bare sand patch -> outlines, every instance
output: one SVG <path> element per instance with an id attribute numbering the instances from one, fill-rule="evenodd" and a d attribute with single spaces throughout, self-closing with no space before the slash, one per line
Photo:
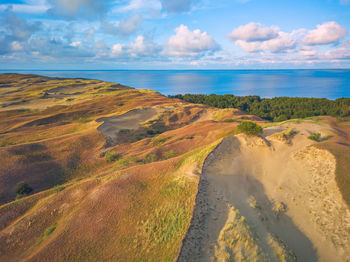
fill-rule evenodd
<path id="1" fill-rule="evenodd" d="M 304 123 L 289 123 L 265 129 L 263 138 L 249 137 L 242 135 L 225 138 L 206 160 L 204 164 L 192 222 L 177 261 L 336 261 L 350 261 L 350 212 L 343 200 L 335 181 L 336 160 L 329 152 L 312 146 L 315 142 L 307 138 L 311 133 L 320 132 L 322 136 L 330 135 L 332 131 L 329 127 L 310 122 Z M 279 139 L 275 139 L 273 135 L 291 128 L 295 130 L 290 143 L 285 143 Z"/>
<path id="2" fill-rule="evenodd" d="M 98 128 L 99 131 L 103 133 L 107 140 L 112 142 L 117 140 L 118 134 L 120 130 L 125 129 L 136 129 L 140 127 L 142 123 L 148 121 L 157 116 L 158 112 L 157 108 L 139 108 L 126 112 L 125 114 L 107 117 L 100 118 L 95 121 L 100 122 L 104 122 Z"/>

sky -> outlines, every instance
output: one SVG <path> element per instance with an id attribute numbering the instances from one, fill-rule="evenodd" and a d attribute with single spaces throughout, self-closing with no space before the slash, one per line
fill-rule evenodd
<path id="1" fill-rule="evenodd" d="M 267 69 L 322 68 L 350 68 L 350 0 L 187 0 L 6 0 L 0 0 L 0 69 L 94 70 L 133 69 Z"/>

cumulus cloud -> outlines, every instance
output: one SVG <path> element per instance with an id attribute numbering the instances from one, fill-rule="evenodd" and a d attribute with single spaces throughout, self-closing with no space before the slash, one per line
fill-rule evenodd
<path id="1" fill-rule="evenodd" d="M 150 39 L 140 35 L 135 39 L 135 42 L 130 44 L 127 46 L 128 50 L 128 52 L 132 57 L 149 56 L 153 56 L 158 54 L 161 48 Z"/>
<path id="2" fill-rule="evenodd" d="M 114 59 L 114 57 L 118 57 L 122 55 L 123 53 L 123 48 L 121 44 L 116 44 L 112 46 L 110 54 L 112 58 L 113 57 Z"/>
<path id="3" fill-rule="evenodd" d="M 56 17 L 60 17 L 68 19 L 77 19 L 81 18 L 86 19 L 93 19 L 101 17 L 107 10 L 107 6 L 110 1 L 106 0 L 100 1 L 102 0 L 47 0 L 52 7 L 48 11 L 49 14 Z"/>
<path id="4" fill-rule="evenodd" d="M 268 50 L 274 52 L 279 52 L 287 50 L 294 49 L 296 45 L 296 40 L 295 40 L 290 36 L 291 35 L 286 33 L 280 32 L 278 37 L 267 41 L 262 41 L 248 42 L 241 40 L 236 40 L 235 45 L 239 46 L 243 49 L 248 52 L 255 52 L 259 51 Z"/>
<path id="5" fill-rule="evenodd" d="M 167 42 L 165 46 L 165 53 L 171 56 L 175 56 L 180 57 L 188 56 L 192 57 L 202 55 L 208 52 L 214 51 L 218 49 L 218 45 L 211 36 L 206 33 L 208 32 L 202 32 L 198 29 L 191 32 L 186 25 L 181 25 L 175 29 L 176 34 L 170 37 Z"/>
<path id="6" fill-rule="evenodd" d="M 228 33 L 228 38 L 234 40 L 243 40 L 247 42 L 262 41 L 264 41 L 276 38 L 280 35 L 277 33 L 281 30 L 277 27 L 265 27 L 259 23 L 252 22 L 246 25 L 240 26 L 232 31 L 229 35 Z"/>
<path id="7" fill-rule="evenodd" d="M 171 13 L 179 13 L 188 11 L 191 9 L 195 2 L 198 2 L 195 0 L 161 0 L 162 6 L 164 9 Z"/>
<path id="8" fill-rule="evenodd" d="M 132 34 L 136 32 L 140 29 L 142 22 L 142 17 L 138 14 L 132 16 L 128 19 L 123 19 L 116 24 L 109 22 L 105 21 L 101 24 L 102 30 L 106 33 L 113 35 L 120 35 L 127 36 Z"/>
<path id="9" fill-rule="evenodd" d="M 338 41 L 347 35 L 347 30 L 343 27 L 337 23 L 333 21 L 318 25 L 317 24 L 317 28 L 313 30 L 310 30 L 307 34 L 303 39 L 304 43 L 311 45 L 321 45 L 330 44 Z"/>
<path id="10" fill-rule="evenodd" d="M 109 55 L 110 57 L 115 58 L 117 57 L 125 59 L 128 58 L 154 57 L 158 55 L 161 49 L 161 47 L 145 36 L 140 35 L 138 36 L 137 36 L 134 42 L 127 44 L 121 45 L 123 44 L 114 44 L 111 48 Z"/>
<path id="11" fill-rule="evenodd" d="M 261 24 L 252 22 L 246 25 L 238 27 L 238 28 L 233 30 L 232 33 L 228 34 L 227 37 L 232 40 L 236 40 L 235 45 L 240 47 L 244 50 L 248 52 L 255 52 L 259 51 L 268 50 L 272 52 L 279 52 L 294 49 L 296 46 L 297 41 L 293 38 L 300 32 L 294 31 L 290 34 L 280 31 L 279 27 L 265 27 Z"/>

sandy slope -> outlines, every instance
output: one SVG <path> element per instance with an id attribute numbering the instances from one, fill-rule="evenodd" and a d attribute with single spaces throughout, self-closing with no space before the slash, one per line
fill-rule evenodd
<path id="1" fill-rule="evenodd" d="M 178 260 L 183 261 L 316 261 L 350 261 L 350 213 L 342 198 L 335 181 L 336 159 L 327 151 L 317 149 L 307 137 L 312 132 L 320 132 L 324 137 L 331 133 L 330 127 L 318 125 L 310 122 L 301 124 L 286 124 L 265 129 L 264 139 L 248 137 L 242 135 L 226 138 L 206 160 L 201 179 L 193 219 Z M 298 132 L 290 140 L 281 138 L 278 133 L 288 128 L 293 128 Z"/>
<path id="2" fill-rule="evenodd" d="M 128 112 L 124 114 L 110 117 L 105 117 L 95 120 L 98 122 L 103 122 L 103 124 L 98 127 L 98 130 L 103 133 L 107 140 L 113 141 L 117 140 L 118 132 L 123 129 L 135 129 L 139 128 L 142 123 L 153 118 L 153 117 L 157 116 L 157 109 L 153 108 L 138 108 Z"/>

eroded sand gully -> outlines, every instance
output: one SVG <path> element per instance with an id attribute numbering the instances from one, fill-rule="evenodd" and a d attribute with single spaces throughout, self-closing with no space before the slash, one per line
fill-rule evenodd
<path id="1" fill-rule="evenodd" d="M 291 124 L 267 129 L 264 133 L 265 139 L 247 137 L 243 135 L 226 138 L 206 160 L 200 182 L 193 219 L 177 261 L 350 261 L 350 213 L 342 198 L 335 181 L 336 160 L 328 151 L 317 149 L 307 137 L 310 133 L 318 131 L 325 135 L 330 133 L 329 128 L 309 123 L 307 124 Z M 289 143 L 271 134 L 282 131 L 292 127 L 297 133 Z"/>

